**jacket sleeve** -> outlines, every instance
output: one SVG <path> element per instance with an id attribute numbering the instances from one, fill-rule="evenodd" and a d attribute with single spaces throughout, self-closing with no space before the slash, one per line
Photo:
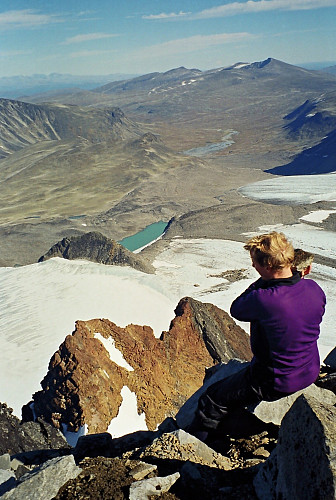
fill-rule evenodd
<path id="1" fill-rule="evenodd" d="M 258 286 L 259 282 L 255 282 L 249 287 L 238 297 L 233 301 L 231 305 L 230 312 L 231 316 L 241 321 L 251 321 L 258 320 L 260 317 L 261 310 L 260 293 L 261 291 Z"/>

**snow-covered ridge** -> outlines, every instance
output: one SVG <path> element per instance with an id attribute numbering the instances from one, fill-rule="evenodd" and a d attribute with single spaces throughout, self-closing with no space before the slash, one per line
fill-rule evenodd
<path id="1" fill-rule="evenodd" d="M 47 372 L 49 360 L 67 335 L 73 331 L 75 321 L 80 319 L 107 318 L 123 327 L 130 323 L 153 326 L 156 336 L 167 330 L 174 315 L 174 310 L 181 297 L 188 296 L 206 302 L 210 302 L 227 311 L 233 299 L 259 276 L 250 265 L 250 259 L 241 242 L 222 240 L 192 240 L 174 239 L 168 248 L 159 254 L 154 264 L 156 271 L 155 275 L 148 275 L 128 268 L 55 258 L 39 264 L 16 268 L 0 268 L 0 286 L 3 292 L 1 297 L 0 344 L 2 359 L 0 366 L 0 378 L 7 381 L 0 387 L 0 400 L 8 403 L 19 417 L 21 407 L 31 399 L 32 394 L 40 389 L 40 382 Z M 334 329 L 336 309 L 336 270 L 314 264 L 312 276 L 326 291 L 328 301 L 325 319 L 322 326 L 320 346 L 323 358 L 334 345 Z M 323 246 L 323 231 L 318 239 L 311 239 L 298 227 L 293 230 L 295 244 L 316 252 L 316 242 Z M 231 283 L 220 277 L 221 272 L 233 269 L 245 269 L 245 279 Z M 112 357 L 117 356 L 113 346 L 107 345 Z M 248 331 L 248 324 L 243 323 L 243 327 Z M 290 228 L 281 228 L 288 234 Z M 117 363 L 122 364 L 121 353 Z M 25 384 L 21 384 L 24 373 Z"/>

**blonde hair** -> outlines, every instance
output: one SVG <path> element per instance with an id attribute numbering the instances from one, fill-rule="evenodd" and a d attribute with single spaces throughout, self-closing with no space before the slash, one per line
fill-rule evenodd
<path id="1" fill-rule="evenodd" d="M 301 249 L 295 249 L 294 251 L 294 255 L 293 268 L 300 272 L 304 271 L 305 269 L 311 265 L 314 259 L 314 255 L 312 253 L 305 251 Z"/>
<path id="2" fill-rule="evenodd" d="M 294 254 L 294 249 L 291 243 L 287 239 L 284 234 L 273 231 L 273 232 L 253 237 L 243 247 L 250 252 L 252 258 L 262 267 L 269 267 L 275 270 L 293 266 Z"/>

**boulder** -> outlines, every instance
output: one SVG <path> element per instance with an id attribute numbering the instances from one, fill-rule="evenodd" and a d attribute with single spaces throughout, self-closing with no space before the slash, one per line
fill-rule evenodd
<path id="1" fill-rule="evenodd" d="M 144 462 L 140 461 L 134 468 L 130 470 L 130 474 L 132 478 L 138 481 L 142 480 L 150 474 L 157 471 L 157 466 L 152 464 L 148 464 Z"/>
<path id="2" fill-rule="evenodd" d="M 135 456 L 137 456 L 142 460 L 150 459 L 171 460 L 187 461 L 225 470 L 232 470 L 232 463 L 230 459 L 215 451 L 194 436 L 180 429 L 170 433 L 166 433 L 154 440 L 151 444 L 140 450 L 135 452 Z"/>
<path id="3" fill-rule="evenodd" d="M 16 487 L 6 492 L 3 496 L 3 500 L 20 500 L 24 499 L 35 500 L 51 500 L 57 494 L 59 490 L 68 480 L 76 478 L 82 470 L 76 466 L 73 456 L 70 455 L 66 457 L 59 457 L 46 462 L 42 466 L 38 467 L 33 471 L 22 476 Z"/>
<path id="4" fill-rule="evenodd" d="M 109 452 L 112 447 L 112 437 L 110 433 L 101 433 L 97 434 L 91 435 L 86 435 L 79 437 L 75 448 L 73 452 L 76 459 L 78 461 L 86 457 L 108 456 Z"/>
<path id="5" fill-rule="evenodd" d="M 262 401 L 256 405 L 252 405 L 246 408 L 259 419 L 266 423 L 272 423 L 279 426 L 284 416 L 299 396 L 303 394 L 308 397 L 312 397 L 323 403 L 331 405 L 336 404 L 336 396 L 331 391 L 318 387 L 314 384 L 313 384 L 307 388 L 297 392 L 291 395 L 272 402 Z"/>
<path id="6" fill-rule="evenodd" d="M 15 475 L 12 471 L 8 470 L 0 469 L 0 496 L 1 496 L 6 492 L 14 487 L 16 483 L 16 479 Z"/>
<path id="7" fill-rule="evenodd" d="M 160 496 L 164 493 L 168 492 L 172 485 L 179 479 L 180 475 L 178 472 L 165 477 L 156 477 L 135 482 L 130 485 L 129 500 L 145 500 L 150 498 L 153 496 Z"/>
<path id="8" fill-rule="evenodd" d="M 0 456 L 0 470 L 7 470 L 11 468 L 11 462 L 10 455 L 7 453 L 6 453 Z"/>
<path id="9" fill-rule="evenodd" d="M 287 500 L 300 499 L 311 500 L 316 499 L 331 500 L 335 498 L 336 490 L 336 410 L 335 406 L 324 403 L 307 394 L 301 394 L 282 420 L 277 445 L 269 458 L 261 467 L 254 480 L 255 491 L 259 500 L 267 500 L 278 499 Z"/>

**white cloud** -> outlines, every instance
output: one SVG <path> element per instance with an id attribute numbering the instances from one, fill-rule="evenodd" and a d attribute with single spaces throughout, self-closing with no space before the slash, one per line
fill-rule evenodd
<path id="1" fill-rule="evenodd" d="M 161 19 L 165 20 L 170 19 L 174 19 L 184 17 L 190 15 L 188 14 L 192 14 L 189 12 L 185 12 L 181 11 L 178 13 L 164 13 L 147 15 L 143 15 L 142 18 L 145 19 L 154 20 Z"/>
<path id="2" fill-rule="evenodd" d="M 241 3 L 239 2 L 235 2 L 204 10 L 194 14 L 190 17 L 193 19 L 199 19 L 217 17 L 223 17 L 237 14 L 254 13 L 278 10 L 308 10 L 333 6 L 336 6 L 336 0 L 255 0 L 249 0 L 246 2 Z"/>
<path id="3" fill-rule="evenodd" d="M 115 37 L 120 35 L 115 34 L 99 33 L 89 33 L 87 34 L 77 35 L 66 39 L 66 40 L 62 43 L 67 45 L 70 44 L 77 43 L 81 43 L 94 40 L 98 40 L 103 39 Z"/>
<path id="4" fill-rule="evenodd" d="M 157 15 L 151 15 L 143 16 L 143 18 L 153 20 L 161 19 L 164 20 L 177 20 L 182 18 L 188 20 L 193 20 L 231 16 L 239 14 L 254 13 L 269 11 L 280 10 L 292 11 L 299 10 L 309 10 L 336 6 L 336 0 L 249 0 L 246 2 L 234 2 L 207 9 L 194 13 L 187 13 L 181 12 L 178 14 L 171 13 L 171 14 L 162 13 Z"/>
<path id="5" fill-rule="evenodd" d="M 32 27 L 49 24 L 54 22 L 58 22 L 61 20 L 58 16 L 54 15 L 41 14 L 36 11 L 32 9 L 26 9 L 24 10 L 15 10 L 3 12 L 0 13 L 0 28 L 6 28 L 4 29 L 13 28 L 17 28 Z"/>
<path id="6" fill-rule="evenodd" d="M 110 54 L 115 51 L 107 50 L 84 50 L 82 51 L 78 51 L 70 53 L 69 56 L 72 58 L 86 57 L 99 56 L 105 54 Z"/>
<path id="7" fill-rule="evenodd" d="M 158 55 L 164 55 L 179 54 L 187 52 L 192 52 L 204 49 L 212 46 L 238 42 L 249 40 L 257 36 L 246 32 L 239 32 L 237 33 L 225 33 L 209 35 L 197 35 L 186 38 L 173 40 L 155 45 L 146 48 L 151 56 Z"/>

